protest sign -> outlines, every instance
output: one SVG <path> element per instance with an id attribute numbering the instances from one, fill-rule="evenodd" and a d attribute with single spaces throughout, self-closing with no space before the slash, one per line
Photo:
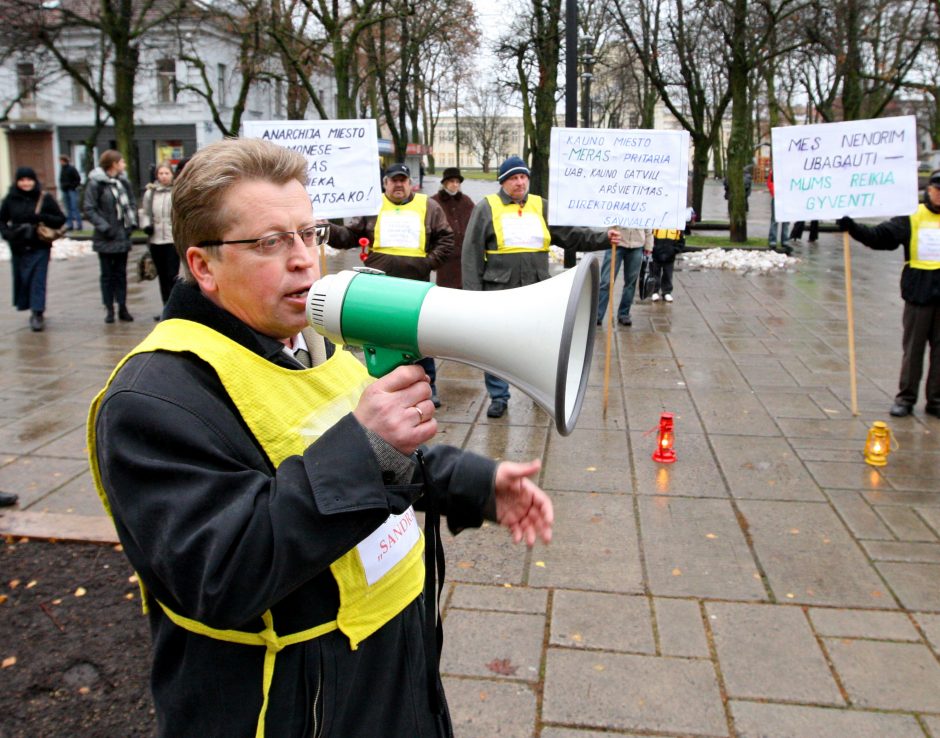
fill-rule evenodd
<path id="1" fill-rule="evenodd" d="M 775 215 L 777 221 L 838 219 L 843 216 L 871 217 L 913 214 L 917 206 L 917 168 L 916 123 L 914 115 L 876 119 L 776 128 L 772 128 L 772 156 L 775 191 Z"/>
<path id="2" fill-rule="evenodd" d="M 600 227 L 620 226 L 630 228 L 684 228 L 686 221 L 689 137 L 687 132 L 645 130 L 552 128 L 549 167 L 550 180 L 549 221 L 552 225 Z"/>
<path id="3" fill-rule="evenodd" d="M 302 153 L 307 160 L 308 182 L 307 189 L 317 218 L 337 218 L 378 214 L 381 202 L 380 164 L 375 120 L 356 120 L 280 121 L 248 121 L 243 123 L 242 132 L 245 137 L 263 139 Z"/>

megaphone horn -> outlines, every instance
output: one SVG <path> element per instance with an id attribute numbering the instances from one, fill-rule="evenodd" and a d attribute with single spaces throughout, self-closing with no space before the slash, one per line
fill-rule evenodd
<path id="1" fill-rule="evenodd" d="M 369 269 L 346 270 L 321 278 L 310 288 L 306 317 L 315 330 L 335 343 L 363 347 L 368 373 L 379 377 L 395 367 L 428 356 L 468 364 L 503 378 L 523 391 L 552 416 L 561 435 L 569 435 L 575 428 L 588 382 L 593 349 L 599 270 L 596 258 L 588 254 L 575 268 L 545 281 L 520 288 L 480 292 L 439 287 L 429 283 L 391 277 Z"/>

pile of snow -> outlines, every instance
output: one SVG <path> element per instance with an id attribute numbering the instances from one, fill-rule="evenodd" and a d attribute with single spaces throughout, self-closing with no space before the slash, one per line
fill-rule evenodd
<path id="1" fill-rule="evenodd" d="M 796 265 L 800 260 L 781 253 L 764 250 L 750 250 L 738 249 L 726 250 L 717 248 L 696 252 L 688 252 L 682 255 L 685 270 L 713 269 L 724 269 L 742 272 L 752 272 L 765 273 L 776 271 L 786 270 Z"/>
<path id="2" fill-rule="evenodd" d="M 51 255 L 51 259 L 56 260 L 66 260 L 89 255 L 93 253 L 91 240 L 77 240 L 66 237 L 57 240 L 52 244 Z M 4 240 L 0 239 L 0 261 L 9 261 L 11 257 L 9 246 Z"/>

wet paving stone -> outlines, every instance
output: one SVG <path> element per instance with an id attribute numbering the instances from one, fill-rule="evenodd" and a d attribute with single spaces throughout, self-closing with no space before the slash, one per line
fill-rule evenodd
<path id="1" fill-rule="evenodd" d="M 849 532 L 827 504 L 797 502 L 740 501 L 739 507 L 747 522 L 754 546 L 777 600 L 811 604 L 887 608 L 897 607 L 895 602 L 866 558 L 855 546 Z"/>

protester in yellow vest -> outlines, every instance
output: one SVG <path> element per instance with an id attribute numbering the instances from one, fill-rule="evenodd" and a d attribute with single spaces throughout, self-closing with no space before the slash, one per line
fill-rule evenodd
<path id="1" fill-rule="evenodd" d="M 550 278 L 548 252 L 551 244 L 575 251 L 594 251 L 607 249 L 621 241 L 619 231 L 615 228 L 608 230 L 547 225 L 547 203 L 540 197 L 529 193 L 529 168 L 519 156 L 510 156 L 500 165 L 498 173 L 499 191 L 480 200 L 475 206 L 465 233 L 462 254 L 462 277 L 464 290 L 488 291 L 509 289 L 537 283 Z M 491 418 L 501 418 L 506 411 L 510 395 L 508 382 L 499 377 L 484 372 L 485 384 L 491 400 L 486 415 Z"/>
<path id="2" fill-rule="evenodd" d="M 901 417 L 910 415 L 917 400 L 926 349 L 929 344 L 929 367 L 925 389 L 926 403 L 925 412 L 940 418 L 940 169 L 930 175 L 922 203 L 912 215 L 896 217 L 872 227 L 859 224 L 849 217 L 840 218 L 839 227 L 864 245 L 877 250 L 893 250 L 900 246 L 904 247 L 904 264 L 901 277 L 901 296 L 904 301 L 902 347 L 903 353 L 898 393 L 889 411 L 892 416 Z"/>
<path id="3" fill-rule="evenodd" d="M 480 525 L 485 516 L 507 526 L 517 542 L 551 539 L 552 502 L 530 479 L 541 463 L 500 463 L 448 446 L 423 447 L 438 431 L 429 383 L 421 366 L 404 366 L 373 382 L 357 359 L 306 328 L 305 303 L 318 272 L 315 218 L 305 189 L 307 165 L 302 155 L 264 140 L 222 140 L 200 150 L 174 186 L 173 233 L 183 271 L 157 327 L 117 368 L 89 413 L 88 439 L 93 479 L 113 519 L 125 552 L 139 576 L 153 636 L 152 687 L 160 737 L 351 738 L 443 738 L 452 734 L 438 670 L 437 557 L 442 557 L 437 514 L 445 515 L 452 532 Z M 414 508 L 426 508 L 425 535 L 419 528 Z"/>
<path id="4" fill-rule="evenodd" d="M 361 248 L 360 239 L 366 239 L 367 257 L 364 262 L 365 266 L 381 270 L 391 276 L 429 282 L 431 272 L 438 269 L 455 255 L 456 249 L 453 232 L 444 211 L 438 203 L 423 194 L 413 192 L 409 166 L 403 163 L 393 163 L 386 169 L 383 179 L 383 193 L 381 210 L 377 216 L 351 218 L 342 226 L 332 224 L 330 228 L 329 242 L 332 247 L 343 249 Z M 424 357 L 416 363 L 424 368 L 430 379 L 434 406 L 441 407 L 436 384 L 436 367 L 433 357 Z"/>

